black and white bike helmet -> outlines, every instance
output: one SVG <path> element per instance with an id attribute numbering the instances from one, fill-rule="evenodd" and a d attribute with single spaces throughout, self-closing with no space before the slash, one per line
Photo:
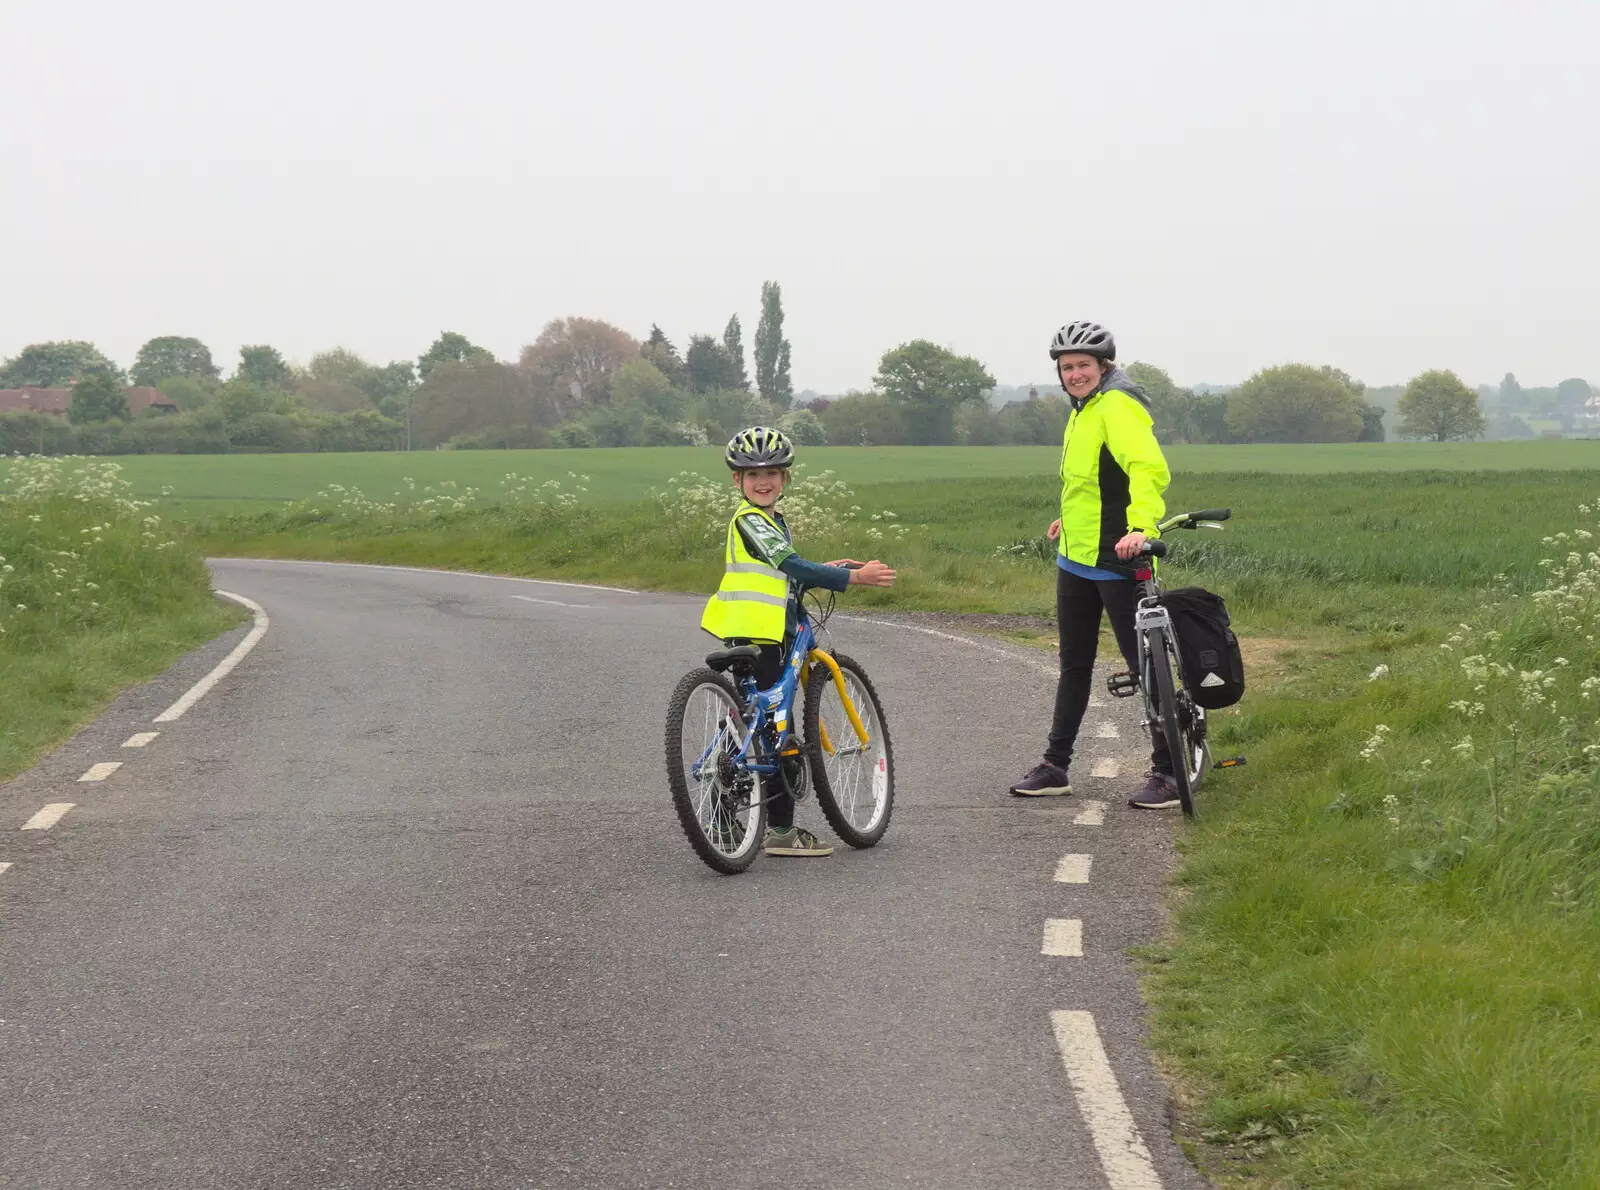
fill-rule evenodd
<path id="1" fill-rule="evenodd" d="M 740 431 L 726 444 L 725 461 L 730 469 L 736 471 L 763 468 L 787 468 L 792 465 L 795 455 L 794 447 L 788 436 L 778 430 L 762 426 L 755 426 Z"/>
<path id="2" fill-rule="evenodd" d="M 1111 363 L 1117 357 L 1114 337 L 1108 329 L 1097 323 L 1089 321 L 1077 321 L 1060 328 L 1053 338 L 1050 350 L 1052 362 L 1065 353 L 1083 353 Z"/>

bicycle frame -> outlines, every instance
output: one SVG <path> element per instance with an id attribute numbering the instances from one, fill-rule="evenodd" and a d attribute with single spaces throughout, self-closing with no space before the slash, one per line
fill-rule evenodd
<path id="1" fill-rule="evenodd" d="M 1143 726 L 1148 728 L 1158 720 L 1159 709 L 1155 706 L 1156 696 L 1153 686 L 1148 633 L 1157 628 L 1163 629 L 1170 638 L 1173 630 L 1170 612 L 1157 602 L 1162 590 L 1152 567 L 1148 564 L 1135 571 L 1135 580 L 1140 588 L 1135 614 L 1135 629 L 1139 684 L 1145 715 Z"/>
<path id="2" fill-rule="evenodd" d="M 746 673 L 737 680 L 747 719 L 738 750 L 729 757 L 736 769 L 765 776 L 776 775 L 783 781 L 781 758 L 797 751 L 794 701 L 805 679 L 808 660 L 826 669 L 837 690 L 861 749 L 871 741 L 845 684 L 840 669 L 830 654 L 817 647 L 813 626 L 802 607 L 798 628 L 780 681 L 763 691 L 758 688 L 753 673 Z M 723 744 L 721 733 L 690 768 L 697 779 L 701 770 Z M 834 755 L 835 749 L 824 728 L 819 723 L 820 742 L 825 751 Z M 769 751 L 764 751 L 769 725 L 776 736 Z"/>

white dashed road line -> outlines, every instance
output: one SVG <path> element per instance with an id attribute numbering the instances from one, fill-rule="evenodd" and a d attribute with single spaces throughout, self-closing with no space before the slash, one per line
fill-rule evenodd
<path id="1" fill-rule="evenodd" d="M 99 782 L 104 780 L 121 767 L 123 762 L 100 762 L 93 765 L 78 778 L 78 782 Z"/>
<path id="2" fill-rule="evenodd" d="M 1095 800 L 1084 800 L 1083 808 L 1073 819 L 1074 825 L 1093 826 L 1103 825 L 1106 808 L 1106 803 Z"/>
<path id="3" fill-rule="evenodd" d="M 1083 957 L 1082 940 L 1082 922 L 1078 919 L 1046 919 L 1044 926 L 1043 939 L 1040 954 L 1053 957 Z"/>
<path id="4" fill-rule="evenodd" d="M 536 604 L 544 604 L 567 608 L 593 609 L 593 605 L 584 605 L 518 595 L 511 595 L 510 598 Z"/>
<path id="5" fill-rule="evenodd" d="M 159 732 L 137 732 L 121 745 L 124 748 L 143 748 L 159 736 Z"/>
<path id="6" fill-rule="evenodd" d="M 1100 739 L 1115 739 L 1120 738 L 1120 733 L 1115 724 L 1108 722 L 1102 722 L 1096 726 L 1094 733 L 1094 737 Z"/>
<path id="7" fill-rule="evenodd" d="M 1099 778 L 1117 778 L 1120 774 L 1120 765 L 1116 759 L 1107 757 L 1095 759 L 1092 765 L 1090 775 Z"/>
<path id="8" fill-rule="evenodd" d="M 216 594 L 244 606 L 254 613 L 254 625 L 244 639 L 209 673 L 202 678 L 169 707 L 155 717 L 153 721 L 159 723 L 175 721 L 183 715 L 236 666 L 255 646 L 265 634 L 270 624 L 268 616 L 260 605 L 244 596 L 218 590 Z"/>
<path id="9" fill-rule="evenodd" d="M 1085 1011 L 1055 1011 L 1050 1015 L 1057 1042 L 1070 1081 L 1111 1190 L 1161 1190 L 1161 1183 L 1150 1155 L 1126 1105 L 1110 1065 L 1092 1015 Z"/>
<path id="10" fill-rule="evenodd" d="M 1071 854 L 1062 857 L 1057 866 L 1054 876 L 1056 882 L 1076 884 L 1088 884 L 1093 856 L 1088 854 Z"/>
<path id="11" fill-rule="evenodd" d="M 0 874 L 2 874 L 13 866 L 11 862 L 0 862 Z"/>
<path id="12" fill-rule="evenodd" d="M 48 830 L 58 823 L 67 812 L 74 808 L 75 803 L 52 803 L 43 807 L 22 826 L 20 830 Z"/>

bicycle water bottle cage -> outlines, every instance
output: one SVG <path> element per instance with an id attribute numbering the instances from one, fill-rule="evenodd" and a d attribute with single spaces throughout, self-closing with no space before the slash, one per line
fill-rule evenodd
<path id="1" fill-rule="evenodd" d="M 753 674 L 760 655 L 759 647 L 752 645 L 742 645 L 709 653 L 705 659 L 706 666 L 718 672 L 731 672 L 739 676 Z"/>
<path id="2" fill-rule="evenodd" d="M 1107 685 L 1109 693 L 1114 697 L 1122 698 L 1131 697 L 1139 692 L 1140 685 L 1138 677 L 1130 672 L 1125 671 L 1110 674 L 1107 678 Z"/>

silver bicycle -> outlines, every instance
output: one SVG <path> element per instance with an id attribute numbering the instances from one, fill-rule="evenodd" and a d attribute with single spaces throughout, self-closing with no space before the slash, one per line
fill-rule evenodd
<path id="1" fill-rule="evenodd" d="M 1135 614 L 1138 673 L 1112 674 L 1107 682 L 1111 695 L 1122 698 L 1142 693 L 1145 716 L 1142 725 L 1161 732 L 1173 762 L 1175 781 L 1183 814 L 1194 816 L 1193 796 L 1211 765 L 1205 709 L 1195 704 L 1188 692 L 1170 613 L 1160 600 L 1162 589 L 1151 560 L 1168 554 L 1168 542 L 1158 539 L 1147 543 L 1134 574 L 1140 593 Z M 1162 535 L 1174 529 L 1219 528 L 1231 515 L 1230 509 L 1209 509 L 1172 516 L 1157 526 Z"/>

